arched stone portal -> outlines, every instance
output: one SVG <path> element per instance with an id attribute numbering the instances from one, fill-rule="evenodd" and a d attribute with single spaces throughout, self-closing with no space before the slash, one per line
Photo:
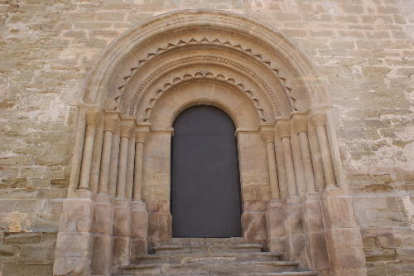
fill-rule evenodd
<path id="1" fill-rule="evenodd" d="M 82 100 L 80 104 L 76 144 L 74 152 L 68 198 L 64 205 L 56 249 L 54 275 L 108 275 L 154 246 L 169 243 L 172 238 L 170 204 L 172 123 L 181 111 L 193 105 L 214 105 L 225 111 L 235 122 L 238 141 L 243 212 L 242 217 L 242 233 L 246 241 L 263 243 L 272 251 L 282 251 L 286 259 L 299 261 L 302 267 L 320 271 L 324 275 L 365 275 L 365 263 L 360 232 L 356 225 L 351 202 L 347 194 L 347 185 L 342 176 L 340 159 L 330 112 L 327 88 L 319 79 L 311 63 L 301 51 L 282 34 L 263 24 L 233 13 L 218 11 L 201 11 L 187 10 L 162 15 L 143 22 L 125 33 L 110 45 L 93 68 L 86 82 Z"/>

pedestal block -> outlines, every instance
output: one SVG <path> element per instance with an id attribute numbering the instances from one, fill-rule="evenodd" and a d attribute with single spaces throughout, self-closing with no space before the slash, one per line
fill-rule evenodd
<path id="1" fill-rule="evenodd" d="M 129 200 L 125 199 L 117 199 L 119 198 L 113 200 L 114 215 L 113 234 L 113 260 L 112 265 L 116 266 L 129 264 L 130 260 L 131 229 L 131 208 Z"/>
<path id="2" fill-rule="evenodd" d="M 55 262 L 53 272 L 55 276 L 67 275 L 86 276 L 90 275 L 92 252 L 93 236 L 91 235 L 94 210 L 94 203 L 92 199 L 92 193 L 87 190 L 78 190 L 73 193 L 71 198 L 66 199 L 63 205 L 62 213 L 59 225 L 59 234 L 58 232 L 55 254 Z"/>
<path id="3" fill-rule="evenodd" d="M 303 232 L 303 217 L 301 204 L 299 198 L 290 198 L 286 200 L 285 211 L 285 216 L 284 223 L 286 234 L 286 253 L 289 260 L 294 261 L 299 261 L 301 267 L 306 267 L 307 263 L 305 243 Z"/>
<path id="4" fill-rule="evenodd" d="M 241 217 L 242 228 L 244 240 L 248 243 L 265 243 L 267 238 L 266 219 L 266 213 L 263 211 L 250 212 L 244 211 Z"/>
<path id="5" fill-rule="evenodd" d="M 172 240 L 172 214 L 165 212 L 148 212 L 149 219 L 148 236 L 151 243 L 155 245 L 164 244 L 169 244 Z"/>
<path id="6" fill-rule="evenodd" d="M 268 247 L 270 252 L 285 252 L 285 237 L 284 214 L 284 202 L 278 199 L 274 199 L 267 202 L 266 221 L 267 225 L 268 241 Z"/>
<path id="7" fill-rule="evenodd" d="M 102 193 L 97 195 L 96 199 L 95 208 L 95 216 L 92 231 L 94 235 L 93 244 L 92 273 L 92 275 L 106 276 L 110 274 L 111 263 L 112 259 L 113 237 L 112 238 L 113 230 L 113 221 L 114 217 L 112 204 L 111 197 L 107 194 Z"/>
<path id="8" fill-rule="evenodd" d="M 365 256 L 363 249 L 362 237 L 355 218 L 352 205 L 352 200 L 348 195 L 338 188 L 328 189 L 323 193 L 323 215 L 325 220 L 325 224 L 327 237 L 327 246 L 332 268 L 333 275 L 338 276 L 350 275 L 357 276 L 361 276 L 367 273 Z"/>
<path id="9" fill-rule="evenodd" d="M 329 275 L 330 267 L 329 258 L 327 250 L 326 234 L 325 229 L 322 212 L 322 207 L 321 196 L 318 194 L 310 194 L 305 197 L 305 201 L 303 206 L 304 228 L 304 235 L 305 239 L 307 256 L 309 264 L 309 268 L 313 270 L 317 270 L 321 275 Z"/>
<path id="10" fill-rule="evenodd" d="M 148 244 L 147 240 L 148 236 L 148 215 L 147 208 L 146 204 L 142 201 L 133 201 L 131 204 L 131 215 L 132 219 L 131 224 L 131 261 L 135 262 L 137 257 L 143 254 L 147 254 L 148 250 Z"/>

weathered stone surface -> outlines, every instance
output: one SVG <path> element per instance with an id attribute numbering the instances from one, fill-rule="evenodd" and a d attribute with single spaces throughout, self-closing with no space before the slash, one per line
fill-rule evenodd
<path id="1" fill-rule="evenodd" d="M 412 227 L 414 210 L 412 195 L 414 184 L 412 155 L 414 146 L 413 113 L 413 81 L 414 53 L 413 4 L 409 1 L 354 1 L 318 0 L 306 2 L 294 0 L 227 1 L 97 1 L 93 3 L 79 0 L 55 3 L 50 1 L 0 1 L 0 117 L 0 227 L 3 232 L 0 261 L 21 256 L 32 258 L 35 245 L 47 239 L 53 240 L 58 228 L 60 213 L 64 214 L 60 225 L 63 232 L 89 232 L 92 226 L 93 207 L 80 204 L 71 211 L 61 204 L 68 192 L 71 161 L 74 151 L 78 110 L 76 104 L 81 101 L 85 79 L 99 61 L 106 46 L 139 21 L 165 12 L 191 8 L 221 9 L 243 14 L 252 19 L 262 21 L 279 30 L 300 49 L 327 85 L 328 94 L 312 100 L 313 105 L 323 104 L 330 97 L 329 105 L 333 106 L 332 122 L 337 138 L 332 138 L 338 146 L 350 193 L 351 202 L 346 198 L 326 204 L 324 221 L 335 227 L 361 229 L 365 254 L 368 260 L 368 275 L 410 275 L 414 270 L 410 253 L 414 243 Z M 170 188 L 169 154 L 171 134 L 149 135 L 146 153 L 143 199 L 147 200 L 149 215 L 149 236 L 155 241 L 169 239 L 171 225 L 169 204 Z M 248 138 L 238 134 L 238 141 L 251 145 L 240 147 L 242 188 L 244 203 L 243 209 L 248 212 L 264 212 L 264 203 L 270 199 L 265 148 L 253 146 L 257 137 Z M 1 275 L 51 275 L 50 264 L 38 265 L 2 263 L 0 268 Z M 124 85 L 123 73 L 128 72 L 150 52 L 156 52 L 156 43 L 148 43 L 147 53 L 132 61 L 123 60 L 124 70 L 116 71 L 121 80 L 107 90 L 118 95 L 117 87 Z M 271 52 L 262 54 L 260 45 L 240 45 L 254 54 L 245 61 L 253 69 L 260 56 L 279 66 Z M 266 112 L 271 109 L 263 99 L 269 96 L 255 97 L 266 89 L 263 85 L 248 86 L 251 75 L 240 82 L 259 102 L 254 102 Z M 282 78 L 270 84 L 271 91 L 282 91 L 282 81 L 289 87 L 298 80 L 278 69 Z M 304 210 L 304 232 L 321 228 L 317 215 L 308 217 Z M 297 107 L 304 108 L 302 97 L 307 92 L 301 89 L 292 89 L 287 101 L 296 102 Z M 109 223 L 104 216 L 102 221 L 97 222 L 95 232 L 109 233 Z M 165 73 L 165 80 L 154 83 L 150 90 L 155 93 L 159 85 L 168 83 L 176 77 Z M 240 115 L 248 109 L 233 97 L 228 97 Z M 212 97 L 200 99 L 200 103 L 211 103 L 215 89 L 201 91 L 196 89 L 199 96 L 203 93 L 211 93 Z M 50 263 L 49 251 L 40 245 L 39 257 Z M 184 38 L 201 40 L 206 33 L 197 33 Z M 212 38 L 224 42 L 225 36 L 218 31 Z M 176 42 L 171 33 L 162 38 L 164 42 Z M 241 116 L 240 122 L 252 122 L 252 116 Z M 261 72 L 254 72 L 268 82 L 269 76 Z M 358 224 L 348 224 L 352 220 L 351 206 Z M 87 260 L 76 260 L 72 263 L 86 266 Z M 239 51 L 236 47 L 224 46 L 228 52 Z M 211 67 L 202 65 L 201 72 L 210 72 Z M 169 122 L 161 111 L 159 117 L 163 123 Z M 297 72 L 304 68 L 304 64 L 295 64 Z M 183 55 L 185 51 L 174 49 L 176 55 Z M 140 98 L 140 103 L 149 102 L 150 98 Z M 142 237 L 145 231 L 141 228 L 136 235 Z M 226 75 L 237 82 L 238 75 Z M 154 60 L 146 63 L 157 68 Z M 149 70 L 136 75 L 151 74 Z M 232 60 L 242 61 L 240 56 Z M 164 106 L 175 106 L 171 102 Z M 284 98 L 276 101 L 281 104 Z M 215 49 L 222 47 L 217 43 Z"/>
<path id="2" fill-rule="evenodd" d="M 171 214 L 167 213 L 149 213 L 149 218 L 148 235 L 149 241 L 156 243 L 156 244 L 162 242 L 167 242 L 171 239 L 172 227 L 172 221 Z"/>
<path id="3" fill-rule="evenodd" d="M 5 264 L 2 271 L 3 275 L 23 276 L 30 275 L 53 275 L 52 271 L 52 267 L 54 267 L 50 264 L 29 264 L 25 265 L 19 264 Z"/>
<path id="4" fill-rule="evenodd" d="M 266 212 L 244 212 L 242 215 L 242 225 L 244 234 L 244 238 L 246 242 L 257 243 L 262 243 L 266 240 L 267 236 L 266 221 Z"/>

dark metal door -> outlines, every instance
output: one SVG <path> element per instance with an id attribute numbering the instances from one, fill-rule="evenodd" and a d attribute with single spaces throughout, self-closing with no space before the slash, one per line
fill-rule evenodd
<path id="1" fill-rule="evenodd" d="M 209 106 L 196 106 L 183 111 L 174 123 L 174 134 L 172 148 L 172 184 L 171 201 L 173 221 L 173 237 L 241 237 L 241 213 L 239 176 L 237 150 L 235 134 L 235 127 L 230 117 L 224 112 L 217 108 Z"/>

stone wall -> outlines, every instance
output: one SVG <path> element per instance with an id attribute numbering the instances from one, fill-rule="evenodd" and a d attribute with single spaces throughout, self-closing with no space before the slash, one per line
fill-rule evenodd
<path id="1" fill-rule="evenodd" d="M 414 184 L 414 108 L 414 2 L 407 0 L 262 0 L 253 1 L 231 0 L 169 0 L 0 0 L 0 135 L 0 220 L 1 232 L 0 259 L 3 276 L 14 275 L 51 275 L 53 250 L 62 202 L 67 193 L 76 122 L 76 106 L 82 86 L 89 70 L 105 47 L 120 34 L 141 20 L 168 11 L 191 8 L 225 9 L 244 14 L 272 25 L 288 36 L 310 57 L 329 86 L 334 109 L 336 128 L 343 161 L 364 241 L 370 275 L 410 275 L 414 269 L 414 240 L 413 236 L 414 204 L 411 191 Z"/>

